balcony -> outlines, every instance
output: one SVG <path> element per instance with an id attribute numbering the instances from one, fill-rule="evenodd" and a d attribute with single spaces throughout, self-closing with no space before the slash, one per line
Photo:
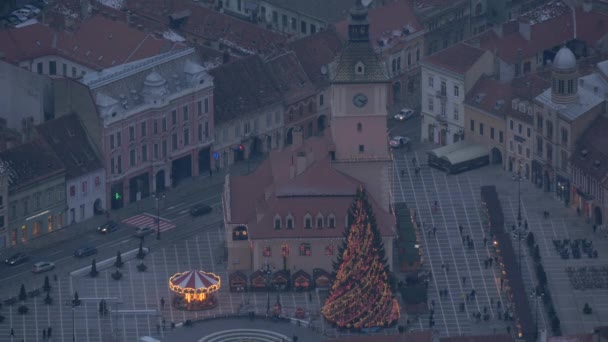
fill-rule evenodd
<path id="1" fill-rule="evenodd" d="M 447 115 L 443 114 L 437 114 L 435 117 L 436 121 L 440 123 L 440 124 L 444 124 L 444 125 L 448 123 L 448 120 Z"/>
<path id="2" fill-rule="evenodd" d="M 436 93 L 436 97 L 443 99 L 446 99 L 447 97 L 447 93 L 445 89 L 441 90 L 437 90 Z"/>

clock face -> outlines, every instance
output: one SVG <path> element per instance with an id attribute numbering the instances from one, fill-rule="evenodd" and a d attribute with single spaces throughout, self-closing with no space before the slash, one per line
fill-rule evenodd
<path id="1" fill-rule="evenodd" d="M 361 108 L 365 106 L 367 104 L 368 100 L 367 96 L 361 93 L 357 93 L 353 98 L 353 104 L 357 107 Z"/>

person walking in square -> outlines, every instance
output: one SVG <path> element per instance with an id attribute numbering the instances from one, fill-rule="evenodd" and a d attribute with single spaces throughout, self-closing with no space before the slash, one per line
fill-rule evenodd
<path id="1" fill-rule="evenodd" d="M 46 329 L 43 329 L 43 334 L 42 332 L 43 340 L 46 340 L 47 336 Z"/>
<path id="2" fill-rule="evenodd" d="M 47 337 L 50 341 L 52 334 L 52 328 L 50 327 L 48 327 L 47 332 Z"/>
<path id="3" fill-rule="evenodd" d="M 164 309 L 165 303 L 164 297 L 161 297 L 160 303 L 161 305 L 161 309 Z"/>
<path id="4" fill-rule="evenodd" d="M 13 337 L 15 336 L 14 331 L 14 330 L 11 326 L 10 333 L 10 335 L 8 336 Z"/>

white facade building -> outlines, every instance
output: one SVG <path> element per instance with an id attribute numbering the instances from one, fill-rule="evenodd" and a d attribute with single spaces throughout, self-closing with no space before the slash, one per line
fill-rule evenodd
<path id="1" fill-rule="evenodd" d="M 77 114 L 69 114 L 47 122 L 37 127 L 37 131 L 52 148 L 63 164 L 66 170 L 66 218 L 64 223 L 68 225 L 86 220 L 96 215 L 101 215 L 106 209 L 105 188 L 105 170 L 99 153 L 95 148 L 86 130 L 82 124 Z"/>
<path id="2" fill-rule="evenodd" d="M 456 45 L 431 56 L 421 63 L 421 90 L 422 100 L 421 105 L 422 125 L 421 140 L 447 145 L 460 141 L 464 138 L 464 103 L 466 94 L 483 74 L 489 75 L 492 71 L 493 59 L 490 53 L 463 43 Z"/>

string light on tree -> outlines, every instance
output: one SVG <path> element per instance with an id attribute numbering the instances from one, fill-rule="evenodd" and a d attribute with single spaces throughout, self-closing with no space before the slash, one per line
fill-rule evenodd
<path id="1" fill-rule="evenodd" d="M 365 329 L 386 327 L 396 323 L 400 315 L 400 309 L 394 293 L 394 282 L 385 258 L 383 244 L 372 209 L 367 200 L 366 192 L 363 188 L 359 188 L 354 201 L 349 211 L 348 220 L 349 224 L 345 230 L 346 242 L 339 248 L 337 261 L 334 265 L 336 276 L 331 288 L 331 292 L 322 310 L 323 316 L 329 321 L 341 328 Z"/>

